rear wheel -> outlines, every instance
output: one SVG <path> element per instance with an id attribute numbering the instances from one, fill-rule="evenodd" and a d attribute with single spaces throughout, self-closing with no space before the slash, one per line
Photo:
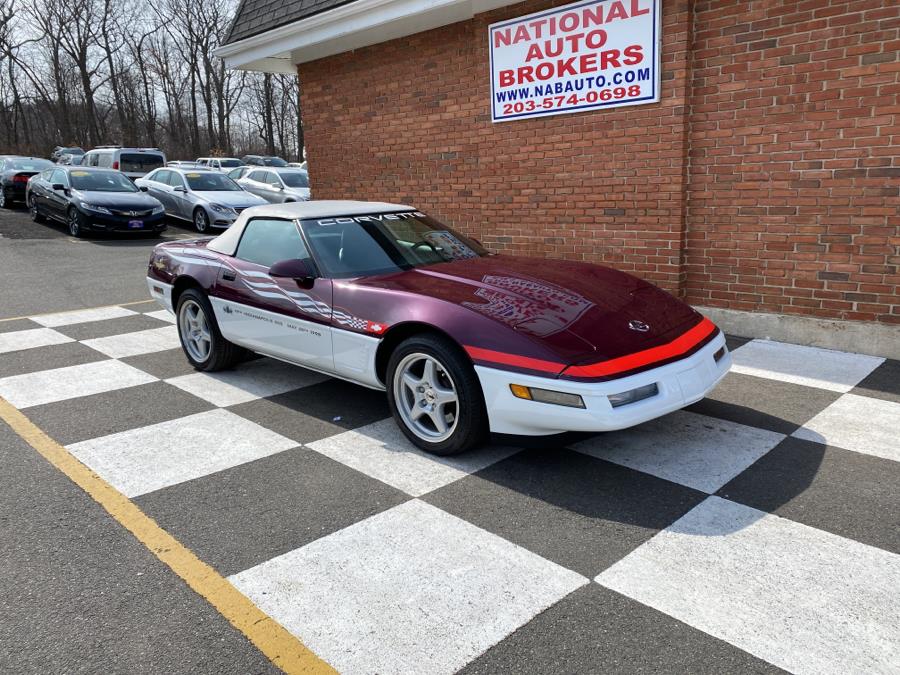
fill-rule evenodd
<path id="1" fill-rule="evenodd" d="M 40 223 L 45 221 L 45 217 L 40 213 L 38 205 L 36 199 L 32 195 L 29 200 L 29 209 L 31 217 L 34 222 Z"/>
<path id="2" fill-rule="evenodd" d="M 423 334 L 408 339 L 401 343 L 391 356 L 388 366 L 388 399 L 393 416 L 403 432 L 414 444 L 428 452 L 439 455 L 453 455 L 479 446 L 486 440 L 488 432 L 487 415 L 479 382 L 473 367 L 457 346 L 448 339 L 439 335 Z"/>
<path id="3" fill-rule="evenodd" d="M 185 355 L 194 368 L 203 371 L 215 371 L 230 368 L 238 362 L 244 354 L 244 350 L 225 339 L 220 332 L 209 300 L 201 290 L 192 288 L 183 292 L 178 300 L 176 315 L 178 333 Z"/>

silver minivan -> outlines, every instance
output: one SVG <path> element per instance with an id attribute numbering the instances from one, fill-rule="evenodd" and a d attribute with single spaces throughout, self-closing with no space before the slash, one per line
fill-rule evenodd
<path id="1" fill-rule="evenodd" d="M 126 148 L 114 145 L 108 146 L 99 146 L 85 153 L 81 165 L 86 166 L 106 168 L 120 171 L 133 180 L 142 177 L 151 171 L 166 165 L 166 158 L 164 153 L 157 148 Z"/>

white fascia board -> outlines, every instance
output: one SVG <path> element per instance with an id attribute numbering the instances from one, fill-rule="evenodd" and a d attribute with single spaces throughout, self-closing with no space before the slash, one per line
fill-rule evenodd
<path id="1" fill-rule="evenodd" d="M 288 60 L 293 65 L 429 30 L 472 18 L 475 14 L 511 4 L 516 0 L 356 0 L 356 1 L 287 25 L 218 48 L 213 53 L 224 59 L 227 68 L 273 72 L 285 72 L 283 61 Z"/>

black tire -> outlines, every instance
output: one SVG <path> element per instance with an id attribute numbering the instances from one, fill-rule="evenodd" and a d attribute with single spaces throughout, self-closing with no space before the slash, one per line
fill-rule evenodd
<path id="1" fill-rule="evenodd" d="M 471 362 L 457 345 L 449 339 L 437 334 L 423 333 L 406 339 L 391 354 L 387 368 L 386 384 L 389 406 L 396 422 L 406 437 L 418 447 L 432 454 L 444 456 L 458 454 L 482 445 L 489 438 L 488 418 L 480 383 Z M 457 399 L 455 417 L 455 425 L 450 436 L 436 442 L 430 441 L 415 432 L 405 420 L 396 397 L 397 382 L 399 365 L 416 355 L 426 355 L 435 359 L 449 377 L 455 391 Z"/>
<path id="2" fill-rule="evenodd" d="M 0 188 L 0 208 L 11 208 L 13 204 L 13 200 L 7 197 L 5 189 Z"/>
<path id="3" fill-rule="evenodd" d="M 29 199 L 29 209 L 32 220 L 37 223 L 43 223 L 46 219 L 44 215 L 40 213 L 37 203 L 33 196 Z"/>
<path id="4" fill-rule="evenodd" d="M 205 210 L 201 208 L 196 208 L 193 214 L 193 221 L 194 227 L 198 233 L 205 234 L 209 231 L 210 227 L 209 220 Z"/>
<path id="5" fill-rule="evenodd" d="M 246 350 L 226 340 L 221 334 L 211 305 L 205 293 L 195 287 L 186 290 L 179 296 L 176 311 L 176 324 L 180 340 L 185 356 L 194 368 L 198 370 L 211 372 L 231 368 L 243 358 Z M 206 359 L 200 359 L 195 356 L 186 342 L 186 333 L 187 327 L 183 325 L 183 315 L 182 310 L 188 302 L 194 303 L 199 306 L 205 316 L 211 340 L 211 344 Z"/>
<path id="6" fill-rule="evenodd" d="M 84 238 L 86 234 L 85 229 L 85 220 L 83 215 L 74 207 L 70 207 L 67 214 L 67 228 L 70 236 L 77 238 Z"/>

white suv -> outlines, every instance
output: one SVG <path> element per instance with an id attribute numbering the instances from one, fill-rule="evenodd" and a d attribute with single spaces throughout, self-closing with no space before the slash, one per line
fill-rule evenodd
<path id="1" fill-rule="evenodd" d="M 220 157 L 204 157 L 196 159 L 195 164 L 199 167 L 225 172 L 244 165 L 242 161 L 236 158 Z"/>
<path id="2" fill-rule="evenodd" d="M 124 148 L 120 146 L 100 146 L 86 152 L 81 165 L 115 169 L 123 173 L 128 177 L 134 179 L 142 177 L 151 171 L 166 165 L 166 158 L 163 152 L 157 148 Z"/>

